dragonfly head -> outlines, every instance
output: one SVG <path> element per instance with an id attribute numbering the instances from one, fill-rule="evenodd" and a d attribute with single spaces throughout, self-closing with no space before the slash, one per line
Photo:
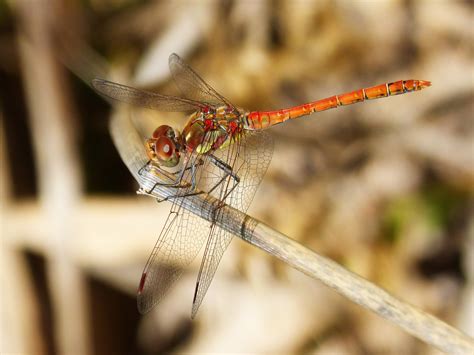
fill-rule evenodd
<path id="1" fill-rule="evenodd" d="M 180 147 L 180 133 L 171 127 L 166 125 L 160 125 L 153 133 L 152 138 L 147 140 L 146 144 L 148 157 L 157 163 L 161 166 L 170 167 L 175 167 L 179 163 L 180 155 L 179 151 Z"/>

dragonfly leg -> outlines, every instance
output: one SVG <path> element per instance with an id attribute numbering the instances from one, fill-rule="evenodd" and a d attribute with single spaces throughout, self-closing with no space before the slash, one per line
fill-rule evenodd
<path id="1" fill-rule="evenodd" d="M 240 179 L 237 174 L 234 173 L 232 167 L 228 164 L 211 154 L 210 156 L 209 156 L 214 165 L 216 166 L 225 172 L 228 176 L 230 175 L 236 182 L 240 182 Z"/>
<path id="2" fill-rule="evenodd" d="M 232 192 L 233 192 L 240 182 L 240 177 L 235 173 L 230 165 L 224 162 L 215 156 L 211 155 L 211 159 L 212 163 L 221 169 L 226 173 L 214 187 L 209 190 L 209 194 L 210 193 L 217 188 L 220 184 L 224 183 L 228 176 L 232 178 L 234 182 L 233 186 L 227 191 L 226 190 L 225 195 L 220 198 L 220 202 L 217 205 L 212 211 L 212 220 L 215 220 L 218 212 L 221 208 L 225 206 L 225 201 Z"/>
<path id="3" fill-rule="evenodd" d="M 209 193 L 213 192 L 218 186 L 226 180 L 228 176 L 231 176 L 235 182 L 235 184 L 231 189 L 226 195 L 225 197 L 227 197 L 230 192 L 235 188 L 240 181 L 240 179 L 238 175 L 234 173 L 232 167 L 218 158 L 213 155 L 210 155 L 210 158 L 214 165 L 223 170 L 225 174 L 208 192 Z"/>
<path id="4" fill-rule="evenodd" d="M 151 160 L 148 160 L 146 164 L 145 164 L 139 169 L 138 174 L 138 175 L 143 176 L 144 171 L 145 171 L 150 164 L 151 162 Z"/>
<path id="5" fill-rule="evenodd" d="M 201 158 L 197 163 L 193 164 L 191 164 L 191 166 L 185 168 L 184 170 L 191 170 L 191 179 L 192 181 L 190 186 L 189 183 L 187 187 L 191 186 L 191 190 L 195 190 L 196 186 L 196 171 L 197 173 L 196 167 L 202 165 L 203 165 L 204 162 Z M 203 191 L 199 191 L 197 192 L 191 192 L 183 194 L 177 194 L 170 196 L 168 196 L 162 199 L 156 199 L 158 203 L 160 203 L 168 200 L 173 198 L 194 196 L 205 193 Z M 178 188 L 184 186 L 182 185 L 178 186 L 169 186 Z M 179 178 L 176 180 L 182 179 L 183 174 L 181 174 Z"/>
<path id="6" fill-rule="evenodd" d="M 140 188 L 139 193 L 142 194 L 149 195 L 153 197 L 155 197 L 153 193 L 157 187 L 161 186 L 162 187 L 173 188 L 178 189 L 187 188 L 191 186 L 191 184 L 189 183 L 181 183 L 181 180 L 177 179 L 177 180 L 167 183 L 161 182 L 155 182 L 155 184 L 150 189 L 146 190 L 142 188 Z"/>
<path id="7" fill-rule="evenodd" d="M 168 183 L 162 182 L 156 182 L 152 188 L 148 190 L 142 191 L 147 194 L 151 194 L 157 186 L 175 186 L 180 185 L 181 179 L 175 178 L 180 172 L 171 173 L 162 169 L 158 166 L 154 165 L 150 159 L 146 164 L 139 169 L 138 174 L 144 177 L 145 171 L 150 172 L 154 171 L 159 173 L 172 181 Z M 188 185 L 182 185 L 181 187 L 185 187 Z"/>
<path id="8" fill-rule="evenodd" d="M 238 185 L 240 181 L 240 178 L 239 181 L 235 180 L 235 184 L 231 187 L 221 199 L 219 203 L 217 205 L 212 211 L 212 220 L 215 221 L 216 219 L 217 214 L 220 209 L 225 206 L 225 201 L 227 198 L 233 191 Z"/>
<path id="9" fill-rule="evenodd" d="M 152 194 L 158 186 L 179 189 L 192 187 L 190 188 L 193 189 L 196 187 L 196 175 L 197 167 L 204 164 L 203 159 L 200 159 L 196 162 L 194 162 L 188 166 L 176 172 L 171 173 L 162 169 L 158 166 L 152 164 L 150 159 L 139 171 L 139 175 L 142 176 L 144 175 L 144 171 L 150 171 L 155 170 L 168 178 L 173 181 L 167 182 L 156 182 L 151 188 L 147 190 L 142 188 L 141 187 L 137 193 L 151 196 L 156 198 L 156 196 Z M 183 179 L 184 173 L 189 170 L 191 170 L 191 183 L 185 182 L 183 184 Z M 188 194 L 182 195 L 177 194 L 175 195 L 169 196 L 161 200 L 157 199 L 159 203 L 174 197 L 185 196 Z"/>
<path id="10" fill-rule="evenodd" d="M 240 182 L 239 176 L 233 172 L 233 170 L 229 165 L 213 155 L 209 155 L 210 160 L 213 164 L 224 172 L 224 175 L 211 188 L 207 191 L 195 191 L 183 194 L 178 194 L 171 196 L 169 196 L 164 199 L 159 201 L 160 202 L 174 198 L 181 198 L 199 195 L 205 193 L 210 194 L 215 190 L 230 176 L 234 182 L 233 186 L 226 193 L 222 200 L 223 202 L 237 186 Z M 196 164 L 193 164 L 190 168 L 195 170 L 196 166 L 200 165 L 204 162 L 201 161 Z M 192 176 L 192 186 L 195 187 L 195 171 Z"/>
<path id="11" fill-rule="evenodd" d="M 156 198 L 156 196 L 154 196 L 157 202 L 159 203 L 170 200 L 171 199 L 179 198 L 183 198 L 192 196 L 196 196 L 204 193 L 203 191 L 199 191 L 197 192 L 191 192 L 183 194 L 179 194 L 168 196 L 162 199 Z"/>
<path id="12" fill-rule="evenodd" d="M 195 163 L 191 164 L 191 166 L 186 167 L 181 174 L 179 178 L 181 180 L 183 177 L 185 171 L 190 170 L 191 170 L 191 189 L 195 189 L 196 187 L 196 179 L 197 167 L 203 165 L 204 163 L 205 162 L 201 159 L 200 159 Z"/>

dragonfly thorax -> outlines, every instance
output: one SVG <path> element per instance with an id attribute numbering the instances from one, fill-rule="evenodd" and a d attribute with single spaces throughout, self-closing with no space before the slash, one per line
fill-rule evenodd
<path id="1" fill-rule="evenodd" d="M 240 121 L 240 116 L 235 111 L 223 106 L 213 110 L 206 110 L 206 112 L 199 111 L 191 115 L 182 133 L 182 138 L 187 150 L 191 152 L 195 152 L 202 154 L 221 148 L 231 143 L 232 139 L 237 137 L 242 131 L 242 125 Z"/>

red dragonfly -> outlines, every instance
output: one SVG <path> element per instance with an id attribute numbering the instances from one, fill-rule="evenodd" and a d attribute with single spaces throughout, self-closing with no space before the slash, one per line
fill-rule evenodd
<path id="1" fill-rule="evenodd" d="M 192 317 L 194 318 L 215 273 L 224 252 L 232 239 L 232 234 L 217 226 L 215 222 L 205 221 L 183 207 L 184 200 L 204 191 L 220 202 L 213 207 L 213 221 L 217 221 L 222 205 L 228 205 L 243 212 L 247 210 L 271 160 L 273 149 L 273 142 L 266 129 L 291 119 L 334 108 L 368 100 L 418 91 L 431 85 L 430 81 L 416 80 L 402 80 L 357 90 L 286 109 L 249 112 L 237 107 L 217 92 L 177 55 L 173 53 L 169 58 L 169 65 L 172 76 L 183 97 L 170 96 L 141 90 L 101 79 L 93 79 L 92 86 L 104 96 L 131 104 L 161 111 L 192 112 L 181 133 L 169 125 L 160 125 L 145 142 L 145 150 L 150 160 L 141 170 L 165 176 L 167 182 L 157 182 L 151 189 L 138 191 L 153 196 L 154 189 L 159 185 L 171 188 L 176 192 L 166 199 L 172 201 L 171 210 L 145 267 L 138 288 L 137 305 L 141 313 L 147 312 L 164 296 L 205 244 L 205 249 L 195 289 L 192 308 Z"/>

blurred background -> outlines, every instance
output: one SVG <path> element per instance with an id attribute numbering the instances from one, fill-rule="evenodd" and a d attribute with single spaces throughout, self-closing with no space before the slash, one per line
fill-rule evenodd
<path id="1" fill-rule="evenodd" d="M 436 351 L 377 316 L 349 302 L 330 289 L 236 238 L 228 249 L 195 321 L 190 320 L 192 297 L 200 260 L 199 256 L 164 301 L 143 317 L 137 313 L 135 295 L 140 275 L 171 205 L 136 195 L 137 185 L 119 158 L 108 133 L 108 119 L 115 109 L 93 92 L 88 83 L 97 76 L 160 92 L 174 92 L 167 65 L 169 53 L 176 52 L 234 104 L 252 110 L 282 108 L 369 86 L 402 79 L 432 80 L 433 86 L 421 92 L 344 107 L 292 121 L 270 129 L 276 143 L 273 160 L 248 213 L 407 301 L 473 336 L 474 332 L 474 230 L 473 207 L 474 176 L 473 75 L 473 16 L 472 1 L 295 1 L 287 0 L 237 1 L 14 0 L 0 2 L 1 290 L 1 353 L 75 354 L 244 353 L 381 354 L 432 354 Z M 180 128 L 185 120 L 180 114 L 156 113 L 158 119 Z"/>

